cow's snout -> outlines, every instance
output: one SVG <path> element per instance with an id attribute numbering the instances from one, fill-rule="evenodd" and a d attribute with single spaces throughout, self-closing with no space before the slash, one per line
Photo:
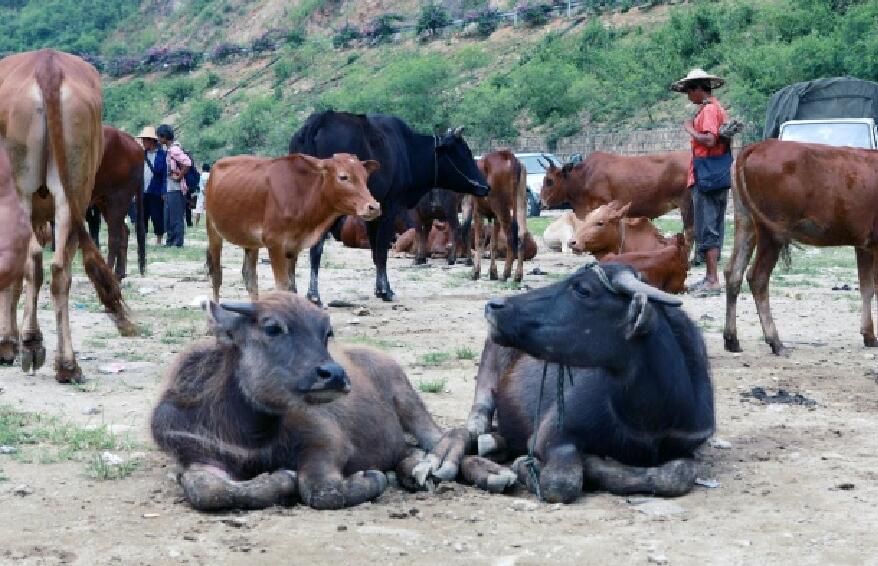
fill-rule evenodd
<path id="1" fill-rule="evenodd" d="M 359 216 L 365 221 L 369 221 L 373 220 L 377 218 L 381 215 L 381 207 L 378 202 L 372 201 L 374 202 L 367 203 L 360 212 Z"/>

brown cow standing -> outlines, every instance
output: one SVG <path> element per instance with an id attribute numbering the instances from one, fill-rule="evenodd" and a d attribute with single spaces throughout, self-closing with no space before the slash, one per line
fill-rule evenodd
<path id="1" fill-rule="evenodd" d="M 82 250 L 84 267 L 102 302 L 123 334 L 135 333 L 136 329 L 130 321 L 117 281 L 88 235 L 83 223 L 85 209 L 89 203 L 103 148 L 101 123 L 102 101 L 100 77 L 93 67 L 78 57 L 45 49 L 38 51 L 12 55 L 0 61 L 0 131 L 12 161 L 13 176 L 21 202 L 29 217 L 36 192 L 48 192 L 54 199 L 55 242 L 56 247 L 51 266 L 51 288 L 58 331 L 58 349 L 55 363 L 56 379 L 60 382 L 80 381 L 83 375 L 75 359 L 70 331 L 68 300 L 71 281 L 71 262 L 78 246 Z M 26 288 L 25 323 L 19 338 L 16 319 L 17 289 L 7 288 L 2 294 L 0 334 L 0 362 L 12 364 L 21 339 L 22 367 L 25 371 L 40 368 L 45 359 L 45 350 L 37 319 L 38 292 L 42 282 L 42 250 L 33 237 L 30 246 L 31 255 L 25 270 Z"/>
<path id="2" fill-rule="evenodd" d="M 630 216 L 637 217 L 656 218 L 676 208 L 680 209 L 688 242 L 692 242 L 694 221 L 691 194 L 686 187 L 691 154 L 687 152 L 674 152 L 635 156 L 626 156 L 594 151 L 582 162 L 558 167 L 552 162 L 548 163 L 541 193 L 541 199 L 546 206 L 558 206 L 566 202 L 570 204 L 578 217 L 583 218 L 591 211 L 604 204 L 614 201 L 631 203 Z"/>
<path id="3" fill-rule="evenodd" d="M 660 251 L 670 243 L 647 218 L 626 218 L 631 207 L 630 203 L 623 206 L 614 201 L 591 211 L 583 221 L 579 222 L 575 234 L 568 244 L 575 253 L 591 252 L 599 261 L 608 253 Z"/>
<path id="4" fill-rule="evenodd" d="M 212 281 L 214 297 L 218 301 L 222 277 L 220 258 L 223 239 L 244 248 L 243 280 L 252 301 L 258 298 L 256 266 L 259 248 L 267 248 L 277 289 L 296 292 L 295 271 L 297 257 L 301 250 L 313 246 L 339 216 L 355 214 L 367 220 L 377 218 L 382 211 L 366 187 L 368 175 L 379 168 L 376 161 L 362 162 L 350 154 L 335 154 L 331 159 L 317 159 L 300 153 L 273 159 L 250 156 L 238 156 L 221 159 L 213 167 L 205 190 L 208 240 L 207 262 Z"/>
<path id="5" fill-rule="evenodd" d="M 747 277 L 762 325 L 765 340 L 776 355 L 784 354 L 786 350 L 779 338 L 770 310 L 769 283 L 771 273 L 784 247 L 795 241 L 814 246 L 855 246 L 862 302 L 861 331 L 865 346 L 878 347 L 871 314 L 871 302 L 875 292 L 876 266 L 875 255 L 878 245 L 878 155 L 875 151 L 773 140 L 768 140 L 745 148 L 737 158 L 735 166 L 735 235 L 733 251 L 725 270 L 727 307 L 724 335 L 726 350 L 741 352 L 736 329 L 736 304 L 744 273 L 755 248 L 756 257 Z"/>
<path id="6" fill-rule="evenodd" d="M 507 251 L 502 280 L 507 280 L 511 274 L 513 261 L 517 251 L 517 260 L 514 281 L 519 283 L 523 277 L 523 243 L 527 232 L 526 213 L 526 183 L 527 173 L 523 164 L 509 150 L 500 150 L 488 154 L 476 162 L 492 190 L 486 197 L 471 196 L 464 199 L 464 217 L 463 234 L 468 235 L 471 220 L 474 230 L 475 246 L 476 252 L 474 257 L 472 279 L 477 281 L 480 277 L 481 258 L 484 252 L 484 241 L 482 237 L 484 219 L 493 220 L 490 270 L 489 277 L 493 280 L 498 279 L 496 263 L 498 235 L 501 230 L 506 233 L 508 242 L 514 242 Z"/>
<path id="7" fill-rule="evenodd" d="M 24 274 L 25 266 L 28 255 L 29 243 L 32 237 L 31 223 L 25 210 L 21 203 L 13 181 L 11 167 L 6 150 L 0 147 L 0 289 L 4 289 L 21 281 Z"/>
<path id="8" fill-rule="evenodd" d="M 142 210 L 144 152 L 142 146 L 130 135 L 110 126 L 103 125 L 103 152 L 100 166 L 97 172 L 89 206 L 95 206 L 107 222 L 108 236 L 108 247 L 107 262 L 120 281 L 126 276 L 129 230 L 125 221 L 132 200 L 136 200 L 137 224 L 138 267 L 141 275 L 145 273 L 145 229 Z M 46 226 L 54 217 L 54 200 L 49 192 L 38 192 L 34 198 L 32 216 L 38 232 L 38 239 L 43 247 L 48 243 L 47 234 L 51 236 L 51 228 Z M 92 226 L 92 220 L 86 217 L 94 241 L 100 224 L 99 216 L 93 221 L 98 225 Z"/>
<path id="9" fill-rule="evenodd" d="M 620 254 L 611 253 L 604 256 L 600 261 L 620 263 L 631 266 L 643 275 L 645 280 L 650 284 L 668 293 L 680 294 L 686 291 L 685 281 L 688 273 L 689 265 L 688 256 L 690 247 L 686 244 L 684 235 L 680 233 L 668 239 L 669 244 L 658 250 L 648 251 L 625 252 Z"/>

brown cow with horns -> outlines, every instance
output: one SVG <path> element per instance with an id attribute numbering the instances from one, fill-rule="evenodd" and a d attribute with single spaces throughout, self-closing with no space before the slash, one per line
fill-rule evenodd
<path id="1" fill-rule="evenodd" d="M 378 169 L 378 163 L 372 160 L 362 162 L 351 154 L 336 154 L 330 159 L 318 159 L 300 153 L 273 159 L 245 155 L 221 159 L 214 165 L 205 191 L 208 240 L 207 265 L 212 280 L 214 299 L 218 300 L 222 277 L 220 258 L 223 239 L 244 248 L 243 280 L 252 301 L 258 298 L 256 263 L 259 248 L 267 248 L 277 289 L 296 292 L 295 269 L 298 255 L 302 249 L 313 246 L 339 216 L 356 214 L 366 220 L 373 220 L 381 214 L 380 206 L 367 189 L 366 182 L 369 174 Z"/>

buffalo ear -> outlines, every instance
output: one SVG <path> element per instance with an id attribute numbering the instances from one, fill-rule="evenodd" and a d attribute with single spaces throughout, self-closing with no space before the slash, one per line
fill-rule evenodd
<path id="1" fill-rule="evenodd" d="M 369 175 L 380 169 L 380 163 L 375 160 L 368 160 L 361 162 Z"/>
<path id="2" fill-rule="evenodd" d="M 643 336 L 652 331 L 655 317 L 654 308 L 650 303 L 647 296 L 642 293 L 637 293 L 633 295 L 628 310 L 626 324 L 626 339 L 630 340 L 636 337 Z"/>
<path id="3" fill-rule="evenodd" d="M 213 301 L 207 301 L 202 305 L 206 312 L 211 333 L 215 335 L 219 343 L 225 345 L 230 345 L 234 343 L 232 333 L 243 317 L 240 315 L 225 309 Z"/>

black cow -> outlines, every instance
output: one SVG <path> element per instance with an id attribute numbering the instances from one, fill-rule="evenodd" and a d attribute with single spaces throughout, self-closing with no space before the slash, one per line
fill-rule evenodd
<path id="1" fill-rule="evenodd" d="M 468 146 L 461 136 L 461 128 L 441 135 L 424 135 L 413 132 L 407 124 L 397 117 L 380 115 L 361 115 L 331 111 L 324 111 L 310 116 L 291 140 L 289 150 L 319 157 L 329 157 L 336 153 L 351 153 L 362 159 L 378 160 L 382 168 L 369 178 L 368 187 L 383 209 L 379 219 L 368 223 L 367 230 L 377 271 L 376 284 L 376 296 L 390 302 L 394 296 L 387 277 L 386 268 L 387 255 L 394 233 L 394 219 L 400 210 L 413 208 L 425 193 L 435 187 L 478 196 L 487 196 L 489 189 L 484 177 L 478 169 Z M 308 294 L 310 300 L 320 305 L 318 274 L 323 245 L 322 240 L 311 249 L 311 277 Z"/>
<path id="2" fill-rule="evenodd" d="M 411 210 L 411 215 L 418 237 L 418 244 L 416 257 L 414 261 L 415 265 L 426 264 L 427 250 L 427 240 L 433 225 L 433 220 L 446 221 L 449 227 L 450 245 L 447 258 L 447 263 L 452 266 L 456 263 L 458 243 L 467 239 L 461 236 L 458 212 L 463 197 L 459 194 L 443 189 L 433 189 L 421 198 L 416 207 Z"/>
<path id="3" fill-rule="evenodd" d="M 491 333 L 480 362 L 474 403 L 467 426 L 472 437 L 478 437 L 480 454 L 487 454 L 503 440 L 513 455 L 526 454 L 529 440 L 535 434 L 535 464 L 539 471 L 539 488 L 546 501 L 573 502 L 582 491 L 583 479 L 614 493 L 646 492 L 666 496 L 684 495 L 695 484 L 693 453 L 714 431 L 714 402 L 708 361 L 701 333 L 678 307 L 681 301 L 641 282 L 629 267 L 610 263 L 585 267 L 560 283 L 509 298 L 491 300 L 485 307 Z M 521 481 L 536 489 L 522 457 L 513 464 Z M 550 365 L 541 409 L 538 400 L 546 363 Z M 487 436 L 496 411 L 498 437 Z M 559 402 L 558 389 L 562 387 L 563 405 Z M 534 420 L 539 409 L 540 418 L 534 431 Z"/>

